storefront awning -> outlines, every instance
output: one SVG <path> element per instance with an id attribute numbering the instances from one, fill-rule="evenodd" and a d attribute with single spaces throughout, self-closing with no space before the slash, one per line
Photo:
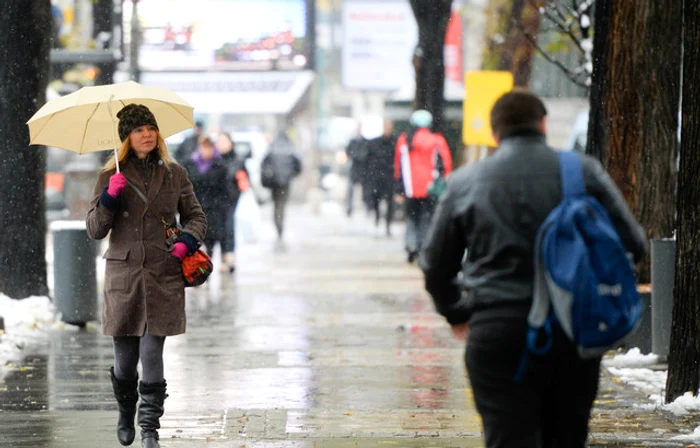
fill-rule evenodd
<path id="1" fill-rule="evenodd" d="M 185 98 L 194 108 L 196 113 L 247 114 L 287 114 L 292 110 L 312 83 L 315 75 L 312 71 L 269 71 L 265 72 L 141 72 L 140 83 L 170 89 Z"/>

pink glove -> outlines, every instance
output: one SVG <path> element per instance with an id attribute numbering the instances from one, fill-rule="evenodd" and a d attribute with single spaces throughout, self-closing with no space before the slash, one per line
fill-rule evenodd
<path id="1" fill-rule="evenodd" d="M 173 246 L 173 248 L 171 252 L 172 255 L 180 259 L 182 261 L 187 254 L 188 250 L 187 244 L 180 242 L 176 242 Z"/>
<path id="2" fill-rule="evenodd" d="M 108 194 L 114 198 L 117 198 L 126 186 L 127 185 L 127 181 L 125 177 L 122 173 L 115 173 L 110 177 L 109 181 L 109 185 L 107 191 Z"/>

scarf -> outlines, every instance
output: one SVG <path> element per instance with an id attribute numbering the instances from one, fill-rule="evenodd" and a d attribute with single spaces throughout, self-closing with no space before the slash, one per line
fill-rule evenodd
<path id="1" fill-rule="evenodd" d="M 214 149 L 214 153 L 213 157 L 209 160 L 205 160 L 201 155 L 198 148 L 192 155 L 192 159 L 195 163 L 198 169 L 200 174 L 204 174 L 210 169 L 214 161 L 218 158 L 222 158 L 215 146 Z"/>

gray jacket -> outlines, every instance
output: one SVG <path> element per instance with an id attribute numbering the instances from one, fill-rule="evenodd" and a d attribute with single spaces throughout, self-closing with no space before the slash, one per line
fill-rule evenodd
<path id="1" fill-rule="evenodd" d="M 433 298 L 437 310 L 452 324 L 467 322 L 474 310 L 498 308 L 504 310 L 518 308 L 524 319 L 532 297 L 534 272 L 533 250 L 536 234 L 540 225 L 561 200 L 560 172 L 556 152 L 547 147 L 544 136 L 533 131 L 524 131 L 502 141 L 500 147 L 492 156 L 481 162 L 455 171 L 449 178 L 447 189 L 435 213 L 420 262 L 425 275 L 426 288 Z M 644 229 L 638 224 L 617 187 L 599 162 L 591 157 L 581 155 L 587 192 L 598 199 L 610 214 L 624 245 L 638 262 L 647 251 L 647 239 Z"/>

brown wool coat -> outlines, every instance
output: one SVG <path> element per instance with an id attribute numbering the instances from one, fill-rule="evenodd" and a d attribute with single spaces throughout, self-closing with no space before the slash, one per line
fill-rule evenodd
<path id="1" fill-rule="evenodd" d="M 120 166 L 126 178 L 143 192 L 148 192 L 149 207 L 128 184 L 120 195 L 118 208 L 113 213 L 99 201 L 100 196 L 109 184 L 109 178 L 115 171 L 101 172 L 94 189 L 91 207 L 87 215 L 87 231 L 91 239 L 103 239 L 109 234 L 109 246 L 103 257 L 106 261 L 106 270 L 102 319 L 103 333 L 112 336 L 143 336 L 147 330 L 149 334 L 159 336 L 170 336 L 184 333 L 186 327 L 184 281 L 179 260 L 168 252 L 161 216 L 173 224 L 178 213 L 185 232 L 192 234 L 199 241 L 203 240 L 207 226 L 206 217 L 194 193 L 185 169 L 172 162 L 167 169 L 159 160 L 147 191 L 137 168 L 130 160 Z"/>

